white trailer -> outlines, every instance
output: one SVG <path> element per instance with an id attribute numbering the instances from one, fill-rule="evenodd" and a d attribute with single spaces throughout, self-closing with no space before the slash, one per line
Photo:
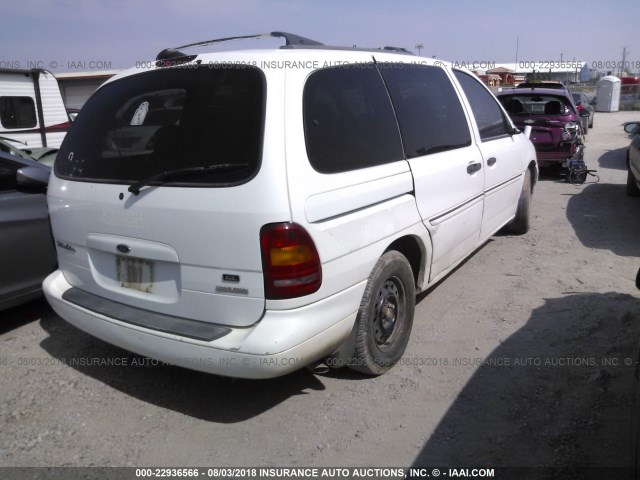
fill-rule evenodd
<path id="1" fill-rule="evenodd" d="M 70 124 L 57 81 L 52 73 L 41 69 L 20 70 L 12 69 L 0 69 L 0 137 L 16 141 L 16 147 L 21 148 L 51 147 L 59 148 Z"/>

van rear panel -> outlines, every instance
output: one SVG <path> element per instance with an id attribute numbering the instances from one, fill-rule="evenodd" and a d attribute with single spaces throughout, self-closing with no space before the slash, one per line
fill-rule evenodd
<path id="1" fill-rule="evenodd" d="M 210 69 L 200 68 L 159 70 L 126 77 L 103 86 L 86 104 L 59 152 L 49 191 L 49 206 L 61 269 L 70 284 L 91 294 L 138 308 L 184 318 L 232 326 L 250 326 L 261 319 L 265 306 L 259 231 L 263 224 L 290 219 L 286 190 L 274 189 L 274 177 L 258 175 L 263 161 L 263 139 L 265 132 L 265 78 L 260 70 L 253 68 Z"/>

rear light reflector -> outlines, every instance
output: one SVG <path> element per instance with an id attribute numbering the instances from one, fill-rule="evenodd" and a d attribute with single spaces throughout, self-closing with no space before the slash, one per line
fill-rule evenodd
<path id="1" fill-rule="evenodd" d="M 310 236 L 301 226 L 293 223 L 279 223 L 264 225 L 260 232 L 260 238 L 265 290 L 265 298 L 270 299 L 280 299 L 295 298 L 313 293 L 319 289 L 322 282 L 321 264 L 317 250 Z"/>

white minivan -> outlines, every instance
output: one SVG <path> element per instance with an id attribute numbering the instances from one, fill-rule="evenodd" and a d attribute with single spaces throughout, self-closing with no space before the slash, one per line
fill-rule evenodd
<path id="1" fill-rule="evenodd" d="M 529 139 L 515 127 L 494 96 L 472 73 L 393 48 L 371 50 L 325 46 L 295 35 L 273 32 L 287 41 L 280 49 L 186 55 L 177 50 L 164 50 L 154 63 L 122 72 L 104 84 L 88 101 L 62 144 L 49 185 L 48 201 L 60 268 L 44 281 L 44 292 L 57 314 L 80 329 L 122 348 L 179 366 L 235 377 L 262 378 L 279 376 L 322 360 L 333 366 L 347 366 L 371 375 L 383 374 L 402 357 L 411 332 L 416 294 L 436 283 L 502 227 L 519 234 L 529 230 L 529 198 L 538 176 L 535 151 Z"/>

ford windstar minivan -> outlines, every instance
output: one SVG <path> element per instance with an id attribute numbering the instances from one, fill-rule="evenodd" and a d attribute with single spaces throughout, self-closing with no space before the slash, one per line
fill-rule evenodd
<path id="1" fill-rule="evenodd" d="M 402 357 L 411 332 L 416 294 L 435 284 L 501 228 L 524 234 L 529 228 L 529 200 L 538 175 L 534 145 L 513 124 L 495 97 L 472 73 L 395 48 L 367 49 L 331 47 L 294 35 L 277 32 L 268 35 L 285 38 L 287 44 L 276 50 L 245 50 L 191 55 L 174 48 L 161 52 L 156 61 L 119 73 L 96 91 L 70 129 L 58 155 L 48 191 L 48 201 L 60 268 L 43 283 L 47 298 L 59 316 L 92 335 L 133 352 L 184 367 L 234 377 L 271 378 L 323 360 L 374 375 L 383 374 Z"/>

